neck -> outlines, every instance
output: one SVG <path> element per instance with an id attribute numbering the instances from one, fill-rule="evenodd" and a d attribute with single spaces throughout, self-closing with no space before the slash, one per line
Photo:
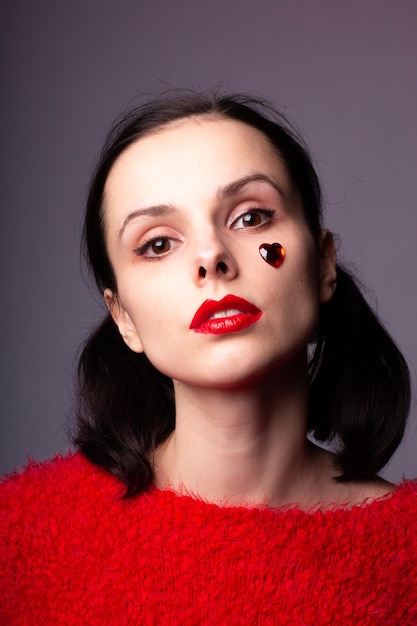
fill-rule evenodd
<path id="1" fill-rule="evenodd" d="M 156 451 L 155 459 L 156 482 L 159 487 L 192 493 L 208 501 L 224 504 L 263 504 L 274 506 L 303 501 L 311 494 L 311 489 L 317 478 L 317 454 L 306 438 L 306 430 L 308 387 L 306 369 L 297 378 L 292 371 L 279 376 L 275 373 L 242 388 L 224 389 L 195 388 L 178 381 L 174 383 L 176 400 L 176 428 L 168 440 Z"/>

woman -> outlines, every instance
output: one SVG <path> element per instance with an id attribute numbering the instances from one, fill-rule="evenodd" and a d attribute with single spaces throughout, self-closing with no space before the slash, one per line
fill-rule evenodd
<path id="1" fill-rule="evenodd" d="M 6 568 L 4 613 L 9 623 L 278 624 L 417 624 L 416 557 L 416 484 L 409 482 L 396 487 L 376 476 L 401 441 L 410 402 L 408 370 L 403 358 L 364 300 L 350 276 L 337 265 L 332 235 L 322 228 L 320 186 L 306 149 L 280 116 L 263 102 L 242 96 L 209 96 L 185 93 L 155 100 L 130 112 L 110 133 L 90 187 L 84 230 L 88 260 L 109 312 L 84 348 L 79 365 L 79 409 L 75 442 L 80 452 L 28 470 L 6 481 L 3 498 L 8 508 L 8 551 L 13 553 Z M 338 454 L 329 453 L 306 439 L 309 431 L 320 441 L 336 440 Z"/>

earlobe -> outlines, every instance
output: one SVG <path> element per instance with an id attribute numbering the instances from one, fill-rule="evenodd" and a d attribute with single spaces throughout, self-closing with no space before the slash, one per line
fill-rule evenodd
<path id="1" fill-rule="evenodd" d="M 137 353 L 144 352 L 143 347 L 135 327 L 129 315 L 120 302 L 116 294 L 115 294 L 109 289 L 105 289 L 103 296 L 107 307 L 123 339 L 128 347 L 133 351 Z"/>
<path id="2" fill-rule="evenodd" d="M 319 261 L 319 297 L 321 303 L 326 303 L 331 299 L 335 291 L 337 284 L 337 258 L 335 245 L 333 236 L 331 232 L 327 230 L 322 230 L 319 241 L 319 252 L 320 256 Z"/>

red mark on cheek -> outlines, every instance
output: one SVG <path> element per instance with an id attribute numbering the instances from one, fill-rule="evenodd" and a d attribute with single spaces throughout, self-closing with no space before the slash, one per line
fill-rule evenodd
<path id="1" fill-rule="evenodd" d="M 264 243 L 259 246 L 259 251 L 261 256 L 267 263 L 276 268 L 280 267 L 284 260 L 286 252 L 284 248 L 278 243 L 271 243 L 273 244 Z"/>

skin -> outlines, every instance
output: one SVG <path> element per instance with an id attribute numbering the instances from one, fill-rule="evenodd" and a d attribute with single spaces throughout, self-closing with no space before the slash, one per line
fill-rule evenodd
<path id="1" fill-rule="evenodd" d="M 332 236 L 325 230 L 315 242 L 307 226 L 296 190 L 291 185 L 285 166 L 260 132 L 237 121 L 200 117 L 175 122 L 131 145 L 116 161 L 106 182 L 104 210 L 108 251 L 116 275 L 117 293 L 105 290 L 106 303 L 127 345 L 136 352 L 144 351 L 155 366 L 173 379 L 176 403 L 176 429 L 154 455 L 156 486 L 194 493 L 210 501 L 225 504 L 265 504 L 273 506 L 295 503 L 304 510 L 323 502 L 351 504 L 388 492 L 388 485 L 345 486 L 334 481 L 335 471 L 332 455 L 310 444 L 305 437 L 308 393 L 306 348 L 318 324 L 319 304 L 329 301 L 336 287 L 336 260 Z M 250 301 L 263 312 L 260 320 L 245 330 L 220 336 L 193 332 L 189 325 L 196 311 L 206 299 L 218 300 L 230 293 Z M 285 262 L 275 270 L 260 257 L 259 244 L 279 241 L 286 250 Z"/>

